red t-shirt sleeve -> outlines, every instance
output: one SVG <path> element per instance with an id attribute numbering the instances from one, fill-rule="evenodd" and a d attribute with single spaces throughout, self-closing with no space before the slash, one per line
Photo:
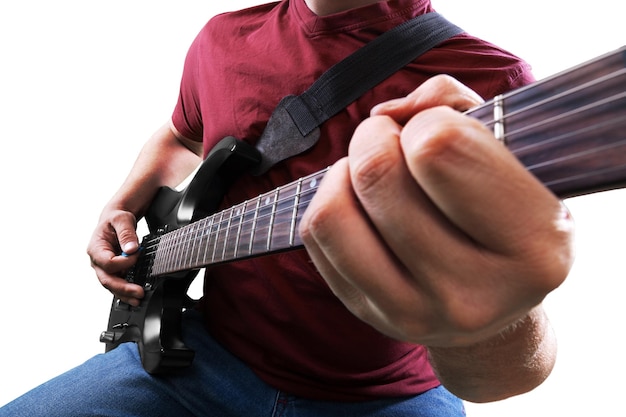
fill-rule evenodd
<path id="1" fill-rule="evenodd" d="M 199 35 L 189 48 L 185 61 L 180 88 L 178 100 L 173 112 L 171 120 L 173 125 L 180 134 L 186 138 L 196 141 L 202 142 L 203 138 L 203 124 L 200 99 L 197 94 L 199 78 L 198 76 L 199 60 L 198 60 L 201 38 Z"/>

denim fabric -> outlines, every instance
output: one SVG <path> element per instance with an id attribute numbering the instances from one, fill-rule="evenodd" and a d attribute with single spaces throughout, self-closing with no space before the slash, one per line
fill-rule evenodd
<path id="1" fill-rule="evenodd" d="M 98 355 L 81 365 L 38 387 L 0 409 L 0 417 L 76 417 L 80 416 L 141 417 L 185 417 L 190 416 L 231 417 L 385 417 L 402 416 L 425 417 L 456 417 L 465 415 L 462 402 L 441 387 L 411 398 L 389 399 L 367 402 L 347 403 L 315 401 L 294 397 L 276 390 L 259 380 L 251 370 L 221 347 L 204 331 L 200 316 L 194 312 L 187 312 L 184 323 L 185 343 L 196 351 L 194 366 L 179 375 L 164 377 L 153 377 L 142 369 L 136 344 L 126 343 L 106 354 Z"/>

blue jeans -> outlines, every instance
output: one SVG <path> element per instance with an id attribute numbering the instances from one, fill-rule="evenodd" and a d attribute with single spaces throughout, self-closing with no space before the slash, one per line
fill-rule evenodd
<path id="1" fill-rule="evenodd" d="M 170 417 L 204 416 L 215 417 L 325 417 L 382 417 L 403 416 L 426 417 L 453 417 L 465 415 L 462 402 L 440 386 L 415 397 L 350 403 L 315 401 L 291 396 L 266 385 L 245 365 L 215 342 L 204 329 L 199 314 L 187 312 L 184 322 L 185 343 L 197 352 L 193 366 L 186 372 L 176 376 L 156 377 L 146 374 L 141 365 L 135 343 L 126 343 L 106 354 L 98 355 L 79 366 L 38 387 L 0 409 L 0 417 L 62 417 L 95 416 L 125 417 L 129 416 Z"/>

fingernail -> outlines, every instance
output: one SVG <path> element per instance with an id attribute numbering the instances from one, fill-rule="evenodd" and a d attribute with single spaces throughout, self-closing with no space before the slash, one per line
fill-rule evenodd
<path id="1" fill-rule="evenodd" d="M 126 251 L 130 251 L 134 249 L 137 245 L 137 244 L 133 242 L 129 242 L 125 244 L 123 248 Z"/>
<path id="2" fill-rule="evenodd" d="M 122 251 L 121 256 L 123 256 L 127 257 L 142 248 L 138 248 L 136 243 L 131 242 L 127 242 L 122 248 Z"/>

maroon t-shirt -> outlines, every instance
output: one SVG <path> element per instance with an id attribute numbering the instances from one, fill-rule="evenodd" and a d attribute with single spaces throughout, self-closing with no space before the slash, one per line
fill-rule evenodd
<path id="1" fill-rule="evenodd" d="M 331 292 L 303 249 L 207 268 L 202 306 L 208 329 L 217 340 L 246 363 L 265 381 L 277 388 L 299 396 L 328 400 L 359 400 L 416 394 L 440 385 L 429 364 L 425 347 L 392 340 L 354 317 Z M 428 0 L 395 0 L 373 4 L 354 11 L 319 17 L 310 11 L 303 0 L 288 0 L 215 16 L 202 30 L 190 48 L 185 64 L 179 101 L 172 116 L 173 125 L 184 137 L 203 142 L 205 154 L 222 138 L 230 135 L 254 143 L 261 134 L 272 111 L 282 97 L 303 92 L 328 68 L 383 32 L 415 16 L 433 10 Z M 408 94 L 428 78 L 441 73 L 450 74 L 486 98 L 511 90 L 533 80 L 528 66 L 518 58 L 484 41 L 463 33 L 433 49 L 361 97 L 322 126 L 320 140 L 312 150 L 278 164 L 262 177 L 243 176 L 229 189 L 223 205 L 229 207 L 328 166 L 346 154 L 352 131 L 376 103 Z"/>

